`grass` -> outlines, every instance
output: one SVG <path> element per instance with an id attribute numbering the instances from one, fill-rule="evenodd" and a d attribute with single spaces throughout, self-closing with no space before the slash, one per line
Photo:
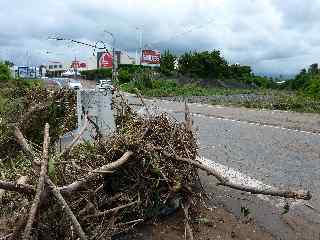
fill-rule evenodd
<path id="1" fill-rule="evenodd" d="M 211 87 L 204 87 L 194 83 L 181 85 L 172 80 L 152 80 L 149 88 L 145 87 L 141 87 L 141 84 L 137 84 L 134 82 L 125 83 L 119 87 L 124 91 L 132 93 L 136 93 L 137 87 L 142 95 L 148 97 L 169 97 L 180 96 L 184 97 L 195 96 L 224 96 L 242 94 L 254 94 L 260 96 L 269 96 L 266 98 L 248 98 L 250 99 L 242 98 L 230 98 L 208 99 L 209 104 L 217 105 L 240 106 L 250 108 L 264 109 L 281 110 L 301 112 L 320 113 L 320 98 L 312 97 L 300 92 L 291 92 L 283 90 L 263 89 L 238 89 Z"/>
<path id="2" fill-rule="evenodd" d="M 245 94 L 253 93 L 253 90 L 249 89 L 237 89 L 217 88 L 219 87 L 213 88 L 206 88 L 194 83 L 190 84 L 179 85 L 175 81 L 167 80 L 169 81 L 156 80 L 152 80 L 150 88 L 142 87 L 134 82 L 125 83 L 120 86 L 121 90 L 132 93 L 134 93 L 137 91 L 134 89 L 138 88 L 140 92 L 143 96 L 154 97 L 178 96 L 203 96 L 222 95 Z"/>
<path id="3" fill-rule="evenodd" d="M 217 101 L 211 100 L 209 104 L 215 105 L 219 104 L 220 105 L 235 106 L 251 108 L 262 109 L 279 110 L 288 111 L 301 112 L 316 113 L 320 113 L 320 100 L 318 99 L 312 98 L 305 95 L 295 94 L 287 95 L 289 94 L 282 94 L 278 95 L 274 95 L 268 100 L 255 100 L 233 101 Z"/>

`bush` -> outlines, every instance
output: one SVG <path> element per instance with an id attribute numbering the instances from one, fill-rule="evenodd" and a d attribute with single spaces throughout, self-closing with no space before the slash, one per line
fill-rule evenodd
<path id="1" fill-rule="evenodd" d="M 309 85 L 307 88 L 306 86 L 305 93 L 308 95 L 315 97 L 320 98 L 320 78 L 319 76 L 311 80 Z"/>
<path id="2" fill-rule="evenodd" d="M 0 63 L 0 80 L 6 80 L 4 81 L 10 80 L 11 76 L 10 70 L 8 65 L 4 64 L 5 63 Z"/>
<path id="3" fill-rule="evenodd" d="M 132 80 L 132 76 L 129 72 L 127 68 L 121 68 L 118 73 L 118 79 L 120 84 L 126 83 L 131 81 Z"/>
<path id="4" fill-rule="evenodd" d="M 85 79 L 92 80 L 98 80 L 102 79 L 111 78 L 112 76 L 112 69 L 100 68 L 99 69 L 89 70 L 81 71 L 81 77 L 82 75 Z"/>

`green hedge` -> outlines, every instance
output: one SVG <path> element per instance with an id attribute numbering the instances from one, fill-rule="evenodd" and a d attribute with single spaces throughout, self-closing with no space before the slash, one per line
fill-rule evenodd
<path id="1" fill-rule="evenodd" d="M 85 78 L 85 79 L 92 80 L 98 80 L 102 79 L 111 78 L 112 76 L 112 69 L 101 68 L 99 69 L 89 70 L 81 71 L 81 76 Z"/>

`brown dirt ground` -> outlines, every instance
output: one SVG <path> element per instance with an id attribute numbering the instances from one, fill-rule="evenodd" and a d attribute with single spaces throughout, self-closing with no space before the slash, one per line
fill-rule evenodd
<path id="1" fill-rule="evenodd" d="M 200 212 L 200 215 L 198 219 L 202 219 L 201 223 L 193 223 L 194 235 L 194 240 L 209 240 L 213 239 L 230 240 L 236 239 L 237 240 L 270 240 L 275 239 L 269 234 L 259 229 L 250 218 L 245 218 L 238 220 L 231 214 L 221 208 L 207 209 L 202 208 Z M 185 231 L 184 216 L 181 210 L 180 212 L 172 216 L 160 221 L 156 224 L 152 224 L 140 226 L 134 234 L 130 237 L 124 239 L 162 240 L 185 240 Z"/>

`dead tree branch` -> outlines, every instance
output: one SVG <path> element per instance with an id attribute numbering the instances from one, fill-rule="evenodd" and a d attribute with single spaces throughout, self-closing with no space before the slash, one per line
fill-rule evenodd
<path id="1" fill-rule="evenodd" d="M 14 128 L 14 135 L 18 143 L 21 147 L 23 151 L 30 160 L 34 163 L 39 166 L 40 164 L 40 162 L 38 158 L 32 149 L 23 135 L 20 129 L 16 126 Z"/>
<path id="2" fill-rule="evenodd" d="M 260 194 L 273 196 L 277 196 L 287 198 L 301 199 L 306 200 L 310 200 L 312 197 L 310 192 L 308 191 L 301 190 L 297 191 L 283 190 L 279 189 L 260 189 L 253 187 L 241 185 L 233 183 L 232 183 L 221 174 L 213 169 L 197 161 L 185 158 L 171 154 L 165 151 L 162 151 L 162 155 L 163 154 L 167 157 L 176 159 L 176 160 L 185 162 L 191 164 L 196 167 L 203 170 L 209 174 L 209 175 L 213 175 L 219 182 L 218 185 L 220 185 L 228 187 L 234 189 L 243 191 L 248 192 L 252 194 Z M 159 150 L 161 149 L 156 147 L 153 149 Z"/>
<path id="3" fill-rule="evenodd" d="M 55 196 L 59 203 L 61 207 L 66 213 L 71 221 L 74 228 L 81 240 L 86 240 L 88 239 L 81 226 L 76 218 L 73 213 L 69 206 L 63 197 L 60 192 L 56 187 L 52 181 L 46 175 L 46 182 L 53 194 Z"/>
<path id="4" fill-rule="evenodd" d="M 102 134 L 98 125 L 88 116 L 87 117 L 87 118 L 91 125 L 92 124 L 93 125 L 95 129 L 97 134 L 96 137 L 98 137 L 98 139 L 101 139 L 102 138 Z"/>
<path id="5" fill-rule="evenodd" d="M 25 194 L 29 194 L 31 195 L 35 194 L 35 190 L 33 186 L 32 185 L 24 184 L 13 182 L 4 181 L 0 180 L 0 189 L 3 189 L 9 191 L 17 192 Z"/>
<path id="6" fill-rule="evenodd" d="M 136 89 L 136 93 L 137 97 L 138 97 L 145 108 L 148 116 L 150 117 L 151 115 L 148 107 L 142 97 L 138 89 Z"/>
<path id="7" fill-rule="evenodd" d="M 190 240 L 194 240 L 193 233 L 192 229 L 189 223 L 190 219 L 189 214 L 189 210 L 191 203 L 191 199 L 189 198 L 185 204 L 182 204 L 182 208 L 185 216 L 185 229 L 186 231 L 184 232 L 188 232 L 189 238 Z M 187 239 L 187 234 L 185 234 L 185 239 Z"/>
<path id="8" fill-rule="evenodd" d="M 140 201 L 138 200 L 127 204 L 116 207 L 112 209 L 111 209 L 101 212 L 91 215 L 90 215 L 85 218 L 99 217 L 104 216 L 110 213 L 119 211 L 120 210 L 134 205 L 139 203 Z"/>
<path id="9" fill-rule="evenodd" d="M 28 182 L 28 177 L 26 176 L 20 176 L 19 179 L 18 179 L 16 184 L 26 184 L 27 180 Z M 1 185 L 0 187 L 0 203 L 1 205 L 2 198 L 5 192 L 5 189 L 1 189 Z"/>
<path id="10" fill-rule="evenodd" d="M 185 120 L 186 128 L 190 131 L 192 130 L 192 126 L 193 124 L 192 119 L 191 117 L 189 108 L 186 102 L 185 103 Z"/>
<path id="11" fill-rule="evenodd" d="M 40 175 L 38 184 L 35 197 L 32 205 L 30 211 L 28 220 L 25 229 L 24 234 L 24 238 L 25 240 L 29 240 L 31 235 L 32 227 L 35 220 L 36 215 L 38 211 L 38 208 L 40 204 L 40 200 L 42 192 L 44 191 L 45 185 L 45 178 L 47 173 L 48 161 L 48 150 L 50 141 L 49 134 L 49 125 L 48 122 L 45 126 L 44 134 L 43 151 L 43 155 L 41 165 Z"/>
<path id="12" fill-rule="evenodd" d="M 68 147 L 65 148 L 64 151 L 59 154 L 57 158 L 59 158 L 65 155 L 65 154 L 69 154 L 70 150 L 71 152 L 74 146 L 79 140 L 88 126 L 89 120 L 86 114 L 85 116 L 85 122 L 82 129 L 81 129 L 79 133 L 73 140 Z"/>
<path id="13" fill-rule="evenodd" d="M 64 194 L 73 192 L 83 188 L 90 182 L 102 176 L 98 173 L 94 173 L 97 172 L 106 171 L 110 171 L 119 167 L 128 161 L 131 155 L 132 157 L 133 153 L 132 151 L 126 151 L 121 158 L 116 161 L 92 171 L 93 172 L 83 179 L 77 181 L 66 186 L 60 188 L 61 193 Z"/>

